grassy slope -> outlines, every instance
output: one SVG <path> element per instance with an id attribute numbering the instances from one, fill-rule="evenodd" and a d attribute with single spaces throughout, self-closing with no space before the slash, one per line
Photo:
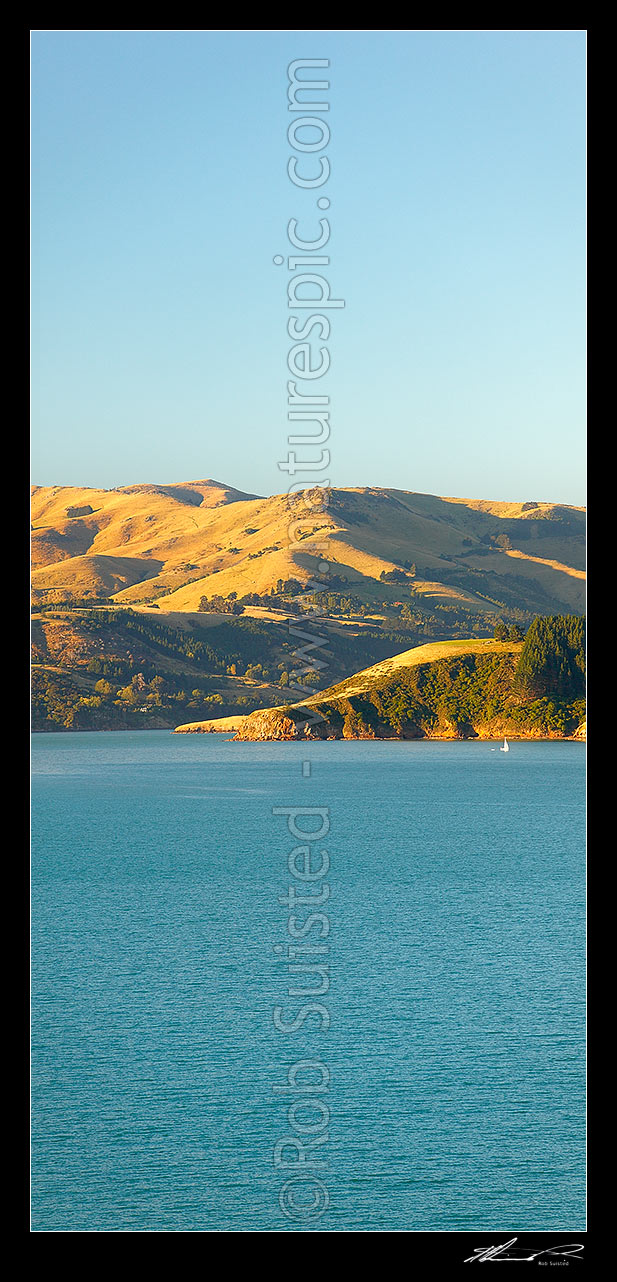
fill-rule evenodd
<path id="1" fill-rule="evenodd" d="M 570 611 L 584 609 L 584 511 L 543 503 L 530 510 L 527 505 L 447 498 L 380 489 L 332 490 L 328 507 L 301 526 L 310 537 L 291 547 L 289 499 L 284 494 L 263 499 L 242 494 L 216 482 L 205 481 L 163 486 L 143 485 L 109 491 L 60 487 L 35 487 L 32 504 L 33 588 L 80 596 L 92 592 L 113 596 L 119 602 L 158 601 L 162 610 L 195 611 L 202 595 L 269 591 L 279 578 L 310 579 L 325 556 L 333 572 L 347 577 L 347 591 L 369 602 L 398 597 L 402 589 L 379 582 L 379 573 L 392 570 L 403 560 L 417 563 L 420 573 L 413 586 L 429 607 L 439 602 L 465 605 L 471 610 L 500 612 L 500 608 L 480 595 L 482 579 L 473 580 L 473 570 L 496 573 L 523 609 L 554 609 L 555 603 Z M 514 546 L 511 550 L 487 550 L 481 538 L 499 532 L 505 521 Z M 565 537 L 559 523 L 545 524 L 549 517 L 567 517 L 575 532 Z M 529 522 L 540 520 L 550 537 L 539 537 Z M 511 531 L 525 527 L 534 537 L 519 540 Z"/>

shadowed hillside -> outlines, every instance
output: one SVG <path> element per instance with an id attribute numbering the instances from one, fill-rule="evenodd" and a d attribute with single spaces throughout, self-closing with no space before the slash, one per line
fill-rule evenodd
<path id="1" fill-rule="evenodd" d="M 406 643 L 405 633 L 374 627 L 343 627 L 322 620 L 319 637 L 296 625 L 296 617 L 234 617 L 224 614 L 161 614 L 111 606 L 66 609 L 51 606 L 32 613 L 32 653 L 33 729 L 38 730 L 69 730 L 172 728 L 187 719 L 240 714 L 308 693 L 352 672 L 359 662 L 372 662 L 397 653 Z"/>
<path id="2" fill-rule="evenodd" d="M 347 613 L 380 612 L 384 604 L 418 615 L 454 608 L 470 619 L 493 615 L 506 616 L 583 612 L 585 599 L 585 510 L 537 501 L 518 504 L 439 497 L 378 488 L 325 490 L 321 507 L 290 536 L 292 518 L 287 494 L 262 499 L 210 480 L 164 485 L 136 485 L 109 491 L 60 487 L 34 487 L 32 499 L 33 596 L 36 602 L 112 598 L 121 605 L 155 604 L 163 611 L 196 612 L 214 598 L 264 605 L 273 594 L 285 597 L 285 584 L 300 585 L 286 594 L 289 600 L 310 583 L 331 597 L 338 594 L 351 602 Z"/>

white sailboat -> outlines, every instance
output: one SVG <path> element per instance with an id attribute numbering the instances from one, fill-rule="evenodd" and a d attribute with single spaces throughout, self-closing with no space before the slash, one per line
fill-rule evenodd
<path id="1" fill-rule="evenodd" d="M 508 752 L 510 750 L 508 744 L 507 739 L 504 735 L 504 741 L 503 745 L 500 749 L 500 751 L 504 752 Z"/>

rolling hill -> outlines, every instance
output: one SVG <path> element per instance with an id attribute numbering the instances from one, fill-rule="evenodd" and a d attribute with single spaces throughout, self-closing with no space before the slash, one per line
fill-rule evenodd
<path id="1" fill-rule="evenodd" d="M 121 606 L 157 606 L 162 612 L 198 612 L 203 597 L 268 596 L 288 582 L 341 592 L 377 613 L 382 604 L 410 601 L 419 612 L 455 608 L 472 617 L 520 611 L 527 614 L 583 611 L 585 598 L 585 510 L 547 502 L 508 503 L 440 497 L 379 488 L 325 490 L 321 508 L 311 513 L 299 495 L 296 511 L 290 511 L 288 495 L 257 497 L 212 480 L 163 485 L 145 484 L 106 490 L 34 486 L 32 494 L 32 593 L 36 603 L 56 602 L 72 598 L 113 601 Z"/>

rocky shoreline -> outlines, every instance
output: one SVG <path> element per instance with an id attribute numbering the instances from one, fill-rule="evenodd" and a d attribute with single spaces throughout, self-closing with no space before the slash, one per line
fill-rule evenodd
<path id="1" fill-rule="evenodd" d="M 234 733 L 234 741 L 303 741 L 312 740 L 429 741 L 498 741 L 506 735 L 513 741 L 548 741 L 555 740 L 586 742 L 586 722 L 581 723 L 573 735 L 536 733 L 532 732 L 522 733 L 503 721 L 476 726 L 443 720 L 433 730 L 427 731 L 418 726 L 409 725 L 396 734 L 392 732 L 392 727 L 378 724 L 369 731 L 365 729 L 350 732 L 347 727 L 335 728 L 324 721 L 296 722 L 280 709 L 261 711 L 239 717 L 228 717 L 202 722 L 189 723 L 176 727 L 174 733 Z"/>

